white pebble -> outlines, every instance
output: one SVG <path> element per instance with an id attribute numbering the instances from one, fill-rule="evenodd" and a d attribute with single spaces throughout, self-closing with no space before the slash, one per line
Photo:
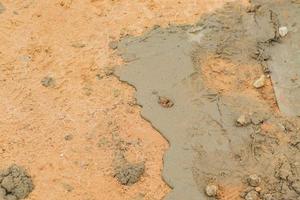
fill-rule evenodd
<path id="1" fill-rule="evenodd" d="M 288 28 L 285 26 L 281 27 L 279 29 L 279 35 L 282 37 L 286 36 L 288 33 Z"/>
<path id="2" fill-rule="evenodd" d="M 253 83 L 253 86 L 256 88 L 260 88 L 264 86 L 265 84 L 265 78 L 266 80 L 265 75 L 263 75 Z"/>
<path id="3" fill-rule="evenodd" d="M 207 196 L 212 197 L 216 196 L 218 192 L 218 186 L 210 184 L 211 185 L 207 185 L 205 190 L 207 195 Z"/>

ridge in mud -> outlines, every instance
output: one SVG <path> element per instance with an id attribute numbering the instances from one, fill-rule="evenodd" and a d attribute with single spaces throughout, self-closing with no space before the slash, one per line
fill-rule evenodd
<path id="1" fill-rule="evenodd" d="M 123 81 L 127 82 L 135 87 L 137 101 L 142 107 L 141 115 L 150 122 L 170 143 L 170 149 L 165 153 L 163 179 L 174 189 L 164 198 L 170 200 L 185 199 L 190 200 L 207 199 L 204 188 L 208 184 L 213 184 L 219 186 L 216 198 L 223 199 L 257 198 L 264 199 L 297 199 L 299 195 L 300 172 L 298 142 L 299 120 L 295 118 L 287 118 L 274 111 L 276 103 L 270 78 L 260 90 L 253 87 L 253 82 L 264 74 L 272 73 L 274 60 L 272 56 L 278 45 L 284 44 L 285 40 L 278 35 L 278 29 L 282 23 L 281 12 L 289 11 L 290 18 L 299 19 L 300 15 L 298 11 L 299 7 L 291 1 L 280 2 L 274 1 L 252 1 L 252 10 L 237 3 L 231 3 L 214 13 L 207 16 L 197 24 L 192 26 L 175 26 L 167 28 L 157 28 L 139 37 L 132 37 L 124 38 L 118 45 L 118 49 L 126 64 L 118 68 L 115 73 Z M 258 186 L 248 185 L 247 177 L 252 174 L 257 175 L 261 180 Z M 250 121 L 242 126 L 236 126 L 236 119 L 242 119 L 241 115 L 247 116 Z M 172 100 L 172 106 L 164 107 L 160 104 L 160 96 Z"/>

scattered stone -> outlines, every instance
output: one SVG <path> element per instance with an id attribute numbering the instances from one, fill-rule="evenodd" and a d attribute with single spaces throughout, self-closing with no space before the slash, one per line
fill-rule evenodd
<path id="1" fill-rule="evenodd" d="M 207 196 L 211 197 L 215 197 L 217 195 L 218 191 L 218 186 L 211 184 L 210 184 L 206 186 L 205 191 Z"/>
<path id="2" fill-rule="evenodd" d="M 69 141 L 73 139 L 73 135 L 72 134 L 69 134 L 65 135 L 64 139 L 67 141 Z"/>
<path id="3" fill-rule="evenodd" d="M 11 165 L 8 169 L 1 171 L 0 176 L 1 183 L 0 188 L 0 199 L 1 197 L 7 200 L 17 200 L 26 198 L 33 189 L 34 187 L 31 178 L 23 168 L 16 165 Z"/>
<path id="4" fill-rule="evenodd" d="M 163 107 L 165 108 L 169 108 L 173 107 L 174 104 L 173 101 L 166 97 L 159 97 L 158 103 Z"/>
<path id="5" fill-rule="evenodd" d="M 114 50 L 118 48 L 118 41 L 112 41 L 110 42 L 109 43 L 109 48 L 110 48 Z"/>
<path id="6" fill-rule="evenodd" d="M 265 75 L 263 75 L 253 83 L 253 86 L 258 89 L 259 88 L 260 88 L 264 87 L 265 83 L 265 79 L 266 79 Z"/>
<path id="7" fill-rule="evenodd" d="M 247 179 L 249 185 L 253 187 L 258 187 L 261 181 L 261 179 L 258 175 L 254 174 L 250 175 Z"/>
<path id="8" fill-rule="evenodd" d="M 246 114 L 244 114 L 240 116 L 236 121 L 236 126 L 246 126 L 250 124 L 251 122 L 250 116 Z"/>
<path id="9" fill-rule="evenodd" d="M 251 191 L 247 193 L 244 199 L 247 200 L 259 200 L 259 196 L 257 192 L 255 191 Z"/>
<path id="10" fill-rule="evenodd" d="M 279 34 L 281 37 L 285 37 L 288 33 L 288 28 L 285 26 L 283 26 L 279 28 Z"/>
<path id="11" fill-rule="evenodd" d="M 55 85 L 55 81 L 54 78 L 50 77 L 51 76 L 47 76 L 45 77 L 41 80 L 41 84 L 45 87 L 53 87 Z"/>
<path id="12" fill-rule="evenodd" d="M 133 164 L 129 163 L 125 163 L 115 168 L 114 177 L 116 177 L 120 184 L 121 183 L 123 185 L 127 185 L 129 186 L 134 184 L 139 181 L 144 172 L 145 168 L 145 166 L 143 162 L 141 163 Z"/>

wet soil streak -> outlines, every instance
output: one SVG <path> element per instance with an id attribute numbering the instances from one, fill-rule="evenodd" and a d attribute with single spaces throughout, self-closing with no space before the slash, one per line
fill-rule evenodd
<path id="1" fill-rule="evenodd" d="M 269 58 L 266 53 L 272 42 L 278 42 L 278 34 L 276 29 L 274 32 L 274 21 L 270 19 L 270 6 L 269 1 L 255 1 L 260 4 L 255 11 L 251 12 L 237 4 L 227 4 L 224 8 L 213 14 L 208 16 L 196 25 L 179 27 L 157 28 L 139 37 L 124 38 L 118 45 L 118 49 L 124 60 L 128 62 L 116 70 L 116 75 L 136 88 L 136 97 L 138 102 L 142 107 L 142 116 L 151 122 L 154 127 L 161 132 L 170 143 L 170 149 L 165 153 L 163 178 L 173 189 L 165 199 L 170 200 L 191 200 L 206 199 L 203 189 L 210 181 L 223 186 L 234 185 L 237 189 L 242 184 L 245 176 L 252 172 L 273 177 L 276 165 L 270 167 L 270 159 L 277 161 L 276 153 L 295 154 L 291 146 L 280 147 L 278 142 L 274 142 L 275 138 L 262 136 L 261 125 L 267 122 L 277 124 L 281 119 L 273 115 L 270 107 L 267 102 L 257 96 L 248 96 L 248 91 L 231 91 L 230 95 L 221 92 L 205 84 L 201 63 L 211 54 L 219 59 L 223 59 L 235 66 L 253 65 L 258 66 Z M 235 126 L 235 120 L 245 111 L 251 113 L 252 122 L 249 126 L 239 127 Z M 165 107 L 160 104 L 160 97 L 165 97 L 172 100 L 172 106 Z M 239 199 L 239 191 L 234 195 L 230 199 Z M 277 178 L 275 177 L 265 182 L 271 183 L 276 182 Z M 278 11 L 272 11 L 272 19 Z M 263 137 L 263 144 L 257 137 Z M 274 3 L 271 7 L 281 6 Z M 294 197 L 292 192 L 289 197 Z M 279 162 L 284 162 L 282 158 Z"/>

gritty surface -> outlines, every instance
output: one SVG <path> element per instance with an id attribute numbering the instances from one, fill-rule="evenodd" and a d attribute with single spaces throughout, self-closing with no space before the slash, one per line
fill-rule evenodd
<path id="1" fill-rule="evenodd" d="M 280 16 L 292 9 L 291 15 L 293 19 L 299 19 L 299 4 L 294 1 L 261 1 L 257 0 L 248 5 L 234 3 L 227 4 L 219 10 L 211 14 L 206 15 L 199 23 L 189 26 L 171 26 L 167 28 L 156 28 L 139 37 L 125 37 L 118 45 L 119 52 L 127 62 L 116 70 L 116 75 L 136 88 L 137 103 L 142 105 L 141 115 L 152 123 L 171 144 L 164 158 L 164 166 L 163 177 L 173 190 L 166 196 L 167 200 L 186 200 L 209 199 L 204 192 L 208 183 L 218 186 L 217 198 L 224 200 L 233 199 L 297 199 L 299 195 L 300 170 L 299 137 L 299 119 L 284 116 L 284 110 L 278 108 L 270 77 L 272 77 L 272 57 L 278 55 L 270 53 L 285 41 L 280 41 L 279 28 L 282 22 Z M 174 106 L 166 109 L 157 102 L 157 95 L 166 96 L 174 101 Z M 260 79 L 258 87 L 254 87 L 253 83 Z M 292 43 L 300 44 L 296 38 Z"/>
<path id="2" fill-rule="evenodd" d="M 223 0 L 190 0 L 180 1 L 168 0 L 164 1 L 152 0 L 131 1 L 123 0 L 114 1 L 106 0 L 45 0 L 41 1 L 31 0 L 1 0 L 0 5 L 0 113 L 0 143 L 1 169 L 16 163 L 30 170 L 35 186 L 28 199 L 35 200 L 45 199 L 52 200 L 64 199 L 81 200 L 131 200 L 135 199 L 152 200 L 162 199 L 171 189 L 161 179 L 162 157 L 168 145 L 159 133 L 153 129 L 151 125 L 140 117 L 140 108 L 136 105 L 133 97 L 134 89 L 113 77 L 111 67 L 122 62 L 113 51 L 115 47 L 112 42 L 127 34 L 138 35 L 155 25 L 166 26 L 170 23 L 178 24 L 195 22 L 204 13 L 222 6 Z M 122 151 L 130 163 L 145 162 L 145 171 L 138 182 L 129 187 L 121 185 L 113 175 L 114 171 L 113 162 L 116 151 Z M 53 79 L 43 79 L 49 76 Z"/>

